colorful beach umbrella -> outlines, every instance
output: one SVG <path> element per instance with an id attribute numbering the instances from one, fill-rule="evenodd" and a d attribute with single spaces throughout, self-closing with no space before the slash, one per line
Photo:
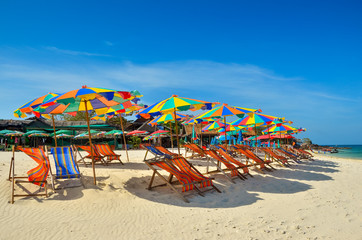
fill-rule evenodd
<path id="1" fill-rule="evenodd" d="M 184 111 L 191 110 L 193 111 L 201 109 L 211 109 L 214 104 L 214 103 L 198 100 L 182 97 L 176 96 L 178 95 L 173 95 L 173 96 L 157 103 L 152 105 L 141 112 L 142 113 L 153 114 L 157 114 L 164 113 L 162 114 L 172 113 L 177 114 L 177 111 Z M 180 153 L 179 140 L 177 119 L 175 119 L 176 135 L 178 151 L 179 155 Z"/>
<path id="2" fill-rule="evenodd" d="M 201 119 L 205 119 L 215 117 L 223 117 L 224 119 L 224 123 L 226 126 L 226 117 L 229 116 L 234 116 L 243 117 L 248 113 L 258 112 L 262 110 L 246 108 L 244 108 L 232 106 L 227 106 L 229 105 L 224 103 L 221 106 L 215 107 L 212 109 L 202 114 L 197 118 Z M 227 141 L 225 141 L 225 147 L 227 147 Z"/>
<path id="3" fill-rule="evenodd" d="M 98 114 L 103 114 L 107 111 L 109 107 L 114 106 L 121 104 L 126 104 L 132 96 L 130 92 L 124 91 L 119 91 L 111 89 L 101 88 L 90 88 L 86 86 L 82 86 L 82 88 L 70 91 L 60 95 L 51 100 L 44 104 L 39 106 L 36 110 L 41 114 L 61 114 L 66 113 L 75 115 L 78 111 L 84 111 L 86 115 L 87 124 L 89 133 L 90 128 L 89 120 L 88 111 L 94 110 Z M 91 135 L 89 134 L 89 143 L 91 147 L 91 152 L 92 164 L 94 183 L 96 186 L 96 178 L 94 160 L 94 156 L 91 138 Z"/>
<path id="4" fill-rule="evenodd" d="M 129 135 L 137 135 L 148 134 L 148 132 L 147 131 L 136 130 L 132 131 L 126 134 Z"/>
<path id="5" fill-rule="evenodd" d="M 47 94 L 42 96 L 38 98 L 36 98 L 23 105 L 14 111 L 14 116 L 20 118 L 24 118 L 28 116 L 33 114 L 37 117 L 40 117 L 40 114 L 35 110 L 37 109 L 43 104 L 50 101 L 55 98 L 59 96 L 59 94 L 55 93 L 49 93 Z M 53 126 L 55 146 L 57 147 L 57 141 L 56 137 L 55 128 L 54 118 L 53 114 L 44 114 L 43 117 L 52 119 L 52 124 Z"/>

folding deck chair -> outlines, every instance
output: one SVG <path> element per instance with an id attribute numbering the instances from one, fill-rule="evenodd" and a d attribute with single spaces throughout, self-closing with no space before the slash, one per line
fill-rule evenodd
<path id="1" fill-rule="evenodd" d="M 300 162 L 297 155 L 294 154 L 289 152 L 282 148 L 276 148 L 275 150 L 277 151 L 285 156 L 289 157 L 291 159 L 297 163 L 301 163 Z"/>
<path id="2" fill-rule="evenodd" d="M 170 151 L 162 146 L 155 146 L 155 148 L 164 153 L 174 157 L 179 157 L 180 155 L 176 153 L 174 153 Z"/>
<path id="3" fill-rule="evenodd" d="M 182 192 L 187 192 L 193 190 L 195 190 L 199 195 L 204 196 L 199 188 L 205 187 L 211 185 L 212 185 L 212 180 L 205 177 L 203 179 L 195 178 L 191 175 L 185 172 L 178 168 L 171 162 L 168 160 L 164 159 L 162 160 L 146 160 L 145 162 L 153 172 L 148 188 L 150 190 L 155 187 L 167 185 L 178 195 L 186 202 L 189 203 L 188 199 L 179 192 L 174 186 L 172 181 L 172 177 L 175 176 L 182 187 Z M 165 183 L 163 184 L 152 186 L 156 175 L 158 175 Z M 168 180 L 161 174 L 159 172 L 155 167 L 158 167 L 166 171 L 170 174 Z M 218 191 L 220 190 L 215 187 Z M 210 181 L 207 183 L 205 182 Z"/>
<path id="4" fill-rule="evenodd" d="M 157 160 L 165 158 L 170 159 L 174 156 L 165 153 L 159 150 L 152 145 L 150 144 L 143 144 L 142 147 L 147 150 L 145 154 L 144 161 L 145 161 L 149 151 L 151 153 L 154 155 L 154 159 L 153 157 L 152 160 Z M 149 160 L 151 160 L 150 158 Z"/>
<path id="5" fill-rule="evenodd" d="M 251 150 L 235 147 L 235 150 L 248 159 L 250 159 L 256 163 L 252 164 L 255 166 L 259 165 L 261 167 L 259 168 L 256 167 L 256 169 L 262 173 L 265 173 L 261 170 L 272 171 L 266 165 L 274 169 L 269 163 L 271 162 L 266 162 L 250 151 Z"/>
<path id="6" fill-rule="evenodd" d="M 264 151 L 264 153 L 268 155 L 282 166 L 285 167 L 290 167 L 289 163 L 288 162 L 288 158 L 287 158 L 272 151 L 271 149 L 267 148 L 258 148 L 263 151 Z"/>
<path id="7" fill-rule="evenodd" d="M 15 146 L 12 147 L 13 154 L 11 159 L 9 175 L 9 179 L 11 182 L 11 199 L 10 201 L 13 205 L 15 197 L 38 196 L 43 196 L 48 197 L 47 190 L 47 179 L 50 167 L 49 161 L 43 149 L 39 148 L 23 148 L 18 146 L 16 149 L 22 151 L 34 160 L 38 165 L 34 168 L 28 171 L 27 174 L 29 176 L 25 177 L 15 176 Z M 21 183 L 31 183 L 40 186 L 39 193 L 31 192 L 27 189 L 23 187 Z M 23 188 L 28 194 L 15 194 L 15 184 Z M 44 188 L 45 193 L 41 193 L 42 188 Z M 22 179 L 27 179 L 28 180 L 19 180 Z"/>
<path id="8" fill-rule="evenodd" d="M 233 179 L 233 178 L 237 177 L 241 179 L 242 180 L 246 179 L 238 170 L 236 166 L 228 161 L 217 154 L 215 150 L 207 150 L 203 151 L 208 155 L 208 161 L 209 161 L 214 164 L 217 169 L 217 171 L 221 172 L 224 175 L 233 183 L 235 183 Z M 220 163 L 223 163 L 226 167 L 226 169 L 222 169 Z M 209 171 L 209 164 L 207 167 L 207 173 L 213 173 Z M 225 171 L 230 171 L 230 177 L 228 174 L 227 175 Z M 213 159 L 217 161 L 218 162 L 214 162 Z"/>
<path id="9" fill-rule="evenodd" d="M 77 187 L 82 186 L 84 187 L 82 180 L 82 176 L 79 169 L 77 162 L 75 160 L 75 154 L 72 148 L 73 147 L 58 147 L 54 148 L 51 148 L 51 153 L 53 157 L 55 163 L 56 173 L 54 177 L 52 172 L 51 170 L 52 177 L 53 175 L 52 182 L 52 186 L 54 191 L 56 189 L 55 186 L 53 179 L 71 179 L 76 178 L 80 180 L 81 185 L 70 186 L 73 187 Z"/>
<path id="10" fill-rule="evenodd" d="M 221 148 L 217 149 L 217 152 L 228 161 L 236 165 L 240 168 L 243 169 L 244 174 L 248 175 L 252 177 L 254 177 L 249 173 L 249 169 L 247 168 L 251 165 L 246 165 L 237 160 L 231 156 L 226 152 L 222 149 Z"/>
<path id="11" fill-rule="evenodd" d="M 106 163 L 108 163 L 114 160 L 118 160 L 122 165 L 124 165 L 120 158 L 121 155 L 115 153 L 112 149 L 108 144 L 96 144 L 94 145 L 97 150 L 102 156 L 106 158 Z"/>
<path id="12" fill-rule="evenodd" d="M 80 145 L 75 145 L 74 148 L 78 153 L 81 158 L 77 161 L 79 162 L 83 162 L 86 167 L 88 165 L 84 159 L 90 159 L 92 160 L 91 152 L 91 148 L 90 146 Z M 106 165 L 106 163 L 104 159 L 104 156 L 102 156 L 94 145 L 92 145 L 93 149 L 93 153 L 94 163 L 100 162 L 101 163 L 104 165 Z M 78 148 L 79 148 L 85 151 L 88 155 L 87 155 L 83 157 Z M 87 163 L 90 164 L 92 163 Z"/>
<path id="13" fill-rule="evenodd" d="M 206 157 L 206 153 L 205 155 L 204 150 L 195 144 L 185 144 L 184 146 L 186 151 L 185 153 L 185 157 L 189 158 L 193 158 L 197 157 L 200 158 L 204 158 Z M 190 152 L 193 154 L 189 157 L 187 157 L 187 153 Z"/>

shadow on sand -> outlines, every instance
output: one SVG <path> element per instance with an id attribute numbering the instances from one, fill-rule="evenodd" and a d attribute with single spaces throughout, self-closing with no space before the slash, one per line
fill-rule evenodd
<path id="1" fill-rule="evenodd" d="M 150 201 L 184 207 L 220 208 L 230 208 L 250 205 L 262 199 L 257 192 L 283 194 L 291 194 L 306 191 L 312 187 L 307 184 L 285 179 L 280 179 L 269 176 L 265 176 L 255 175 L 254 178 L 248 177 L 248 179 L 244 181 L 236 179 L 234 184 L 229 181 L 222 175 L 216 174 L 211 176 L 215 178 L 214 183 L 216 187 L 220 189 L 223 193 L 219 193 L 213 190 L 205 193 L 205 197 L 198 195 L 195 191 L 191 191 L 193 194 L 182 193 L 191 203 L 185 203 L 172 189 L 167 186 L 157 187 L 150 190 L 146 189 L 150 180 L 151 176 L 143 177 L 134 177 L 128 180 L 125 184 L 125 189 L 136 196 Z M 154 184 L 161 184 L 163 182 L 156 178 Z"/>

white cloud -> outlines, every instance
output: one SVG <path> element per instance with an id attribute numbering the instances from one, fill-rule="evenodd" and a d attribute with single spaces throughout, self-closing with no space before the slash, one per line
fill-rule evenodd
<path id="1" fill-rule="evenodd" d="M 43 47 L 47 50 L 52 51 L 58 53 L 69 55 L 78 56 L 93 56 L 106 57 L 110 57 L 110 55 L 104 54 L 92 53 L 80 51 L 76 51 L 63 49 L 60 49 L 56 47 L 52 46 L 46 46 L 48 47 Z"/>
<path id="2" fill-rule="evenodd" d="M 114 46 L 114 43 L 109 41 L 104 41 L 104 43 L 108 46 Z"/>

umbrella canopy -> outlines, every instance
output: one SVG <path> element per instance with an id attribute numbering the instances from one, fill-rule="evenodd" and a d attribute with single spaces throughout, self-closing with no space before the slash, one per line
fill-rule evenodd
<path id="1" fill-rule="evenodd" d="M 17 131 L 13 131 L 9 132 L 3 135 L 8 136 L 15 137 L 19 136 L 23 136 L 25 134 L 23 132 Z"/>
<path id="2" fill-rule="evenodd" d="M 224 104 L 218 107 L 215 107 L 208 111 L 202 114 L 197 117 L 199 119 L 206 119 L 214 117 L 220 117 L 233 116 L 244 117 L 245 114 L 255 112 L 261 110 L 256 109 L 244 108 L 232 106 L 228 106 L 228 104 Z"/>
<path id="3" fill-rule="evenodd" d="M 84 132 L 75 136 L 74 138 L 88 138 L 89 136 L 89 132 L 87 131 L 85 132 Z M 90 135 L 93 136 L 94 136 L 100 132 L 96 130 L 90 130 Z"/>
<path id="4" fill-rule="evenodd" d="M 105 135 L 109 135 L 116 136 L 123 134 L 123 131 L 119 130 L 112 130 L 106 133 L 105 134 Z"/>
<path id="5" fill-rule="evenodd" d="M 189 117 L 188 116 L 183 114 L 177 113 L 176 114 L 172 113 L 167 113 L 169 114 L 164 114 L 159 116 L 155 118 L 149 122 L 148 123 L 149 125 L 154 126 L 165 123 L 171 122 L 175 122 L 175 118 L 176 119 L 180 121 L 184 120 Z"/>
<path id="6" fill-rule="evenodd" d="M 156 131 L 150 134 L 150 135 L 154 136 L 158 136 L 168 134 L 169 132 L 170 131 L 163 130 L 160 130 Z"/>
<path id="7" fill-rule="evenodd" d="M 176 95 L 173 95 L 173 96 L 157 103 L 147 108 L 147 111 L 142 111 L 142 113 L 155 113 L 159 112 L 166 113 L 171 113 L 175 111 L 185 111 L 190 110 L 195 111 L 203 108 L 210 109 L 212 108 L 213 104 L 213 103 L 200 100 L 190 99 L 191 98 L 180 97 Z"/>
<path id="8" fill-rule="evenodd" d="M 3 135 L 14 132 L 13 130 L 9 130 L 5 129 L 0 131 L 0 136 Z"/>
<path id="9" fill-rule="evenodd" d="M 202 132 L 209 131 L 216 129 L 222 128 L 225 127 L 225 124 L 220 122 L 220 120 L 216 121 L 215 121 L 209 124 L 203 128 L 202 127 Z"/>
<path id="10" fill-rule="evenodd" d="M 28 136 L 35 133 L 47 133 L 45 131 L 39 130 L 33 130 L 29 131 L 25 133 L 24 132 L 24 136 Z"/>
<path id="11" fill-rule="evenodd" d="M 226 132 L 224 131 L 230 132 L 239 131 L 244 129 L 246 127 L 240 126 L 235 126 L 228 124 L 227 123 L 226 127 L 221 128 L 217 131 L 220 132 Z"/>
<path id="12" fill-rule="evenodd" d="M 67 134 L 63 133 L 60 133 L 59 135 L 58 133 L 56 137 L 59 138 L 74 138 L 74 135 Z"/>
<path id="13" fill-rule="evenodd" d="M 256 125 L 269 124 L 274 120 L 279 118 L 276 117 L 254 112 L 256 113 L 249 113 L 245 116 L 242 118 L 238 119 L 235 121 L 231 123 L 231 125 L 238 126 Z"/>
<path id="14" fill-rule="evenodd" d="M 45 95 L 38 98 L 36 98 L 28 102 L 20 107 L 14 111 L 14 116 L 20 118 L 24 118 L 28 116 L 29 115 L 33 114 L 37 115 L 37 113 L 33 110 L 35 109 L 42 104 L 59 95 L 60 94 L 53 93 L 49 93 Z"/>
<path id="15" fill-rule="evenodd" d="M 126 134 L 129 135 L 135 135 L 148 134 L 148 132 L 146 131 L 145 131 L 136 130 L 132 131 Z"/>
<path id="16" fill-rule="evenodd" d="M 49 134 L 45 133 L 31 133 L 33 134 L 28 134 L 28 137 L 49 137 Z"/>
<path id="17" fill-rule="evenodd" d="M 274 125 L 270 127 L 269 128 L 264 130 L 263 133 L 274 132 L 286 132 L 291 131 L 289 132 L 298 131 L 298 129 L 294 127 L 284 124 L 277 124 L 275 125 Z"/>

